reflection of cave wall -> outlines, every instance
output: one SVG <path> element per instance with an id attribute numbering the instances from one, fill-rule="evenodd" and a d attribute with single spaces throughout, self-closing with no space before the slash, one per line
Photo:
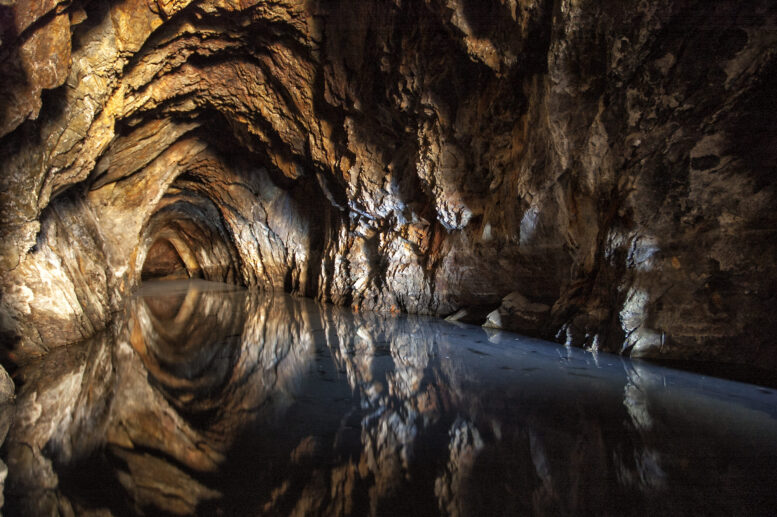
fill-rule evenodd
<path id="1" fill-rule="evenodd" d="M 774 111 L 777 9 L 767 0 L 742 5 L 732 0 L 709 6 L 690 0 L 667 0 L 637 4 L 612 1 L 443 0 L 384 2 L 188 2 L 18 0 L 2 8 L 0 104 L 2 333 L 18 358 L 86 337 L 103 327 L 141 278 L 145 257 L 157 236 L 177 243 L 188 275 L 295 292 L 358 308 L 448 314 L 468 308 L 471 319 L 497 325 L 583 346 L 643 355 L 777 365 L 772 312 L 777 284 L 774 172 L 777 132 L 768 115 Z"/>
<path id="2" fill-rule="evenodd" d="M 747 507 L 767 515 L 774 507 L 775 458 L 773 390 L 684 376 L 677 372 L 554 347 L 525 338 L 516 346 L 515 335 L 414 316 L 384 317 L 289 296 L 237 290 L 199 283 L 175 290 L 156 288 L 163 296 L 134 298 L 112 329 L 71 347 L 62 347 L 22 368 L 17 414 L 2 456 L 9 462 L 6 510 L 12 515 L 46 515 L 60 513 L 122 515 L 130 509 L 139 514 L 271 515 L 586 515 L 590 514 L 653 515 L 678 512 L 732 515 Z"/>

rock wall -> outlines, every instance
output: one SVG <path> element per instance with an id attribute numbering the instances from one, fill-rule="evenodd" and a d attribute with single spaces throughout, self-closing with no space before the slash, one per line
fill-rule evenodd
<path id="1" fill-rule="evenodd" d="M 0 8 L 0 157 L 2 330 L 11 362 L 96 333 L 140 280 L 147 251 L 159 238 L 171 241 L 190 274 L 266 288 L 283 289 L 366 310 L 399 310 L 448 316 L 559 340 L 573 345 L 645 356 L 777 366 L 776 324 L 772 314 L 777 288 L 775 191 L 777 74 L 777 8 L 769 1 L 462 0 L 388 1 L 125 0 L 4 0 Z"/>

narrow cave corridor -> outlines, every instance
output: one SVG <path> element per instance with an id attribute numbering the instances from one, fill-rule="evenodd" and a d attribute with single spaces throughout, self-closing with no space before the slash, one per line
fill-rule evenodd
<path id="1" fill-rule="evenodd" d="M 656 416 L 674 413 L 695 382 L 639 363 L 639 359 L 746 380 L 766 391 L 743 396 L 766 420 L 720 409 L 753 425 L 730 432 L 756 443 L 775 429 L 774 374 L 777 370 L 777 124 L 777 7 L 774 2 L 563 0 L 1 0 L 0 5 L 0 387 L 0 435 L 14 512 L 26 513 L 116 511 L 113 501 L 90 499 L 85 482 L 58 470 L 85 465 L 113 480 L 105 492 L 132 501 L 133 513 L 241 513 L 236 506 L 218 506 L 247 483 L 234 449 L 266 417 L 257 407 L 271 399 L 293 430 L 280 446 L 300 466 L 326 457 L 328 480 L 290 477 L 260 500 L 243 502 L 258 513 L 377 514 L 402 503 L 403 494 L 434 495 L 414 512 L 465 515 L 477 508 L 473 476 L 484 469 L 513 469 L 496 458 L 507 444 L 526 453 L 510 482 L 534 487 L 533 495 L 490 509 L 507 513 L 582 513 L 633 507 L 634 514 L 683 509 L 682 495 L 666 488 L 671 479 L 704 484 L 681 468 L 681 453 L 655 445 L 673 424 Z M 610 436 L 606 421 L 573 421 L 598 448 L 575 459 L 574 444 L 555 440 L 548 414 L 513 414 L 526 431 L 502 430 L 495 403 L 473 410 L 495 387 L 463 351 L 501 366 L 497 384 L 517 403 L 527 400 L 515 391 L 526 371 L 511 357 L 510 338 L 518 348 L 545 341 L 564 364 L 563 375 L 601 375 L 573 387 L 593 397 L 598 382 L 614 406 L 601 411 L 625 422 L 634 443 Z M 618 485 L 613 502 L 591 495 L 591 507 L 560 496 L 583 471 L 558 470 L 562 462 L 600 462 L 604 484 Z M 745 460 L 732 466 L 715 504 L 731 509 L 750 481 Z M 332 416 L 308 408 L 322 433 L 304 437 L 292 399 L 320 395 Z M 421 443 L 448 450 L 434 478 L 421 474 Z M 315 367 L 333 384 L 324 390 L 309 374 L 314 355 L 335 365 Z M 565 389 L 573 384 L 540 376 L 526 391 L 540 397 L 542 382 Z M 775 448 L 762 444 L 763 460 L 731 447 L 766 471 Z M 272 455 L 273 444 L 246 444 L 246 457 Z M 158 443 L 146 422 L 166 422 L 167 443 Z M 235 477 L 233 485 L 205 482 L 223 467 Z M 150 471 L 180 481 L 148 490 Z M 657 379 L 678 379 L 678 393 L 657 393 Z M 755 486 L 756 513 L 775 505 Z M 335 435 L 345 446 L 332 452 L 320 445 Z M 698 410 L 698 429 L 709 430 L 708 414 Z M 492 496 L 510 492 L 495 480 Z M 158 503 L 168 488 L 177 502 Z M 252 415 L 250 424 L 223 409 Z M 163 452 L 149 460 L 136 449 Z M 558 392 L 547 400 L 566 408 Z M 456 327 L 469 338 L 447 337 Z M 418 476 L 418 486 L 396 480 Z"/>
<path id="2" fill-rule="evenodd" d="M 141 273 L 141 280 L 147 280 L 157 278 L 197 278 L 201 276 L 201 271 L 196 261 L 187 263 L 182 257 L 177 248 L 169 238 L 159 237 L 154 242 L 149 249 Z M 191 252 L 185 248 L 184 255 L 191 259 Z M 178 246 L 181 247 L 180 240 Z"/>

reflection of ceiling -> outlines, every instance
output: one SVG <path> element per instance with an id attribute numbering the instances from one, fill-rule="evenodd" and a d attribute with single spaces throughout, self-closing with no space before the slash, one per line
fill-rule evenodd
<path id="1" fill-rule="evenodd" d="M 136 512 L 256 514 L 295 513 L 327 515 L 402 513 L 469 515 L 482 511 L 488 514 L 601 513 L 602 508 L 639 516 L 686 508 L 703 513 L 734 512 L 744 504 L 761 509 L 773 507 L 774 472 L 766 467 L 777 458 L 773 436 L 777 430 L 771 390 L 707 379 L 705 392 L 698 391 L 699 377 L 623 361 L 615 356 L 588 354 L 513 335 L 413 316 L 381 317 L 287 296 L 232 290 L 201 281 L 195 283 L 165 282 L 166 298 L 136 298 L 115 331 L 74 347 L 60 348 L 21 371 L 17 418 L 6 445 L 9 468 L 7 495 L 11 512 L 41 514 L 60 508 L 125 512 L 128 499 Z M 185 299 L 173 320 L 156 320 L 148 308 L 174 298 Z M 723 457 L 729 466 L 724 471 L 716 468 Z"/>

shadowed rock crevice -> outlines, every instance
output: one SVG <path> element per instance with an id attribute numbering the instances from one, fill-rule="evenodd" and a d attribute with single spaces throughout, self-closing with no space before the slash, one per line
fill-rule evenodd
<path id="1" fill-rule="evenodd" d="M 767 0 L 751 3 L 666 0 L 650 3 L 489 0 L 279 2 L 145 2 L 17 0 L 3 11 L 0 90 L 7 99 L 0 124 L 1 320 L 9 361 L 21 361 L 93 335 L 107 324 L 145 274 L 173 273 L 301 294 L 363 310 L 427 313 L 512 329 L 578 346 L 646 357 L 777 366 L 772 308 L 777 277 L 774 169 L 777 132 L 767 119 L 775 94 L 777 11 Z"/>

